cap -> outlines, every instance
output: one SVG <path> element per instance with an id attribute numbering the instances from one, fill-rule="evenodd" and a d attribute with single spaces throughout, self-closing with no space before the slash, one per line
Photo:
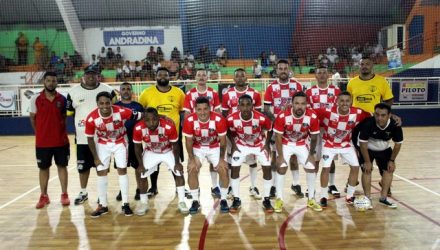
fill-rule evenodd
<path id="1" fill-rule="evenodd" d="M 89 74 L 87 73 L 92 74 L 98 74 L 98 72 L 92 67 L 88 67 L 84 70 L 84 74 Z"/>

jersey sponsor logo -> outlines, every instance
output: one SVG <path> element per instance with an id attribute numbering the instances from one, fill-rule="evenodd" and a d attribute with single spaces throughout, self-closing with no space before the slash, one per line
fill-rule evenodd
<path id="1" fill-rule="evenodd" d="M 325 160 L 329 159 L 329 155 L 324 155 L 321 157 Z"/>
<path id="2" fill-rule="evenodd" d="M 302 127 L 305 128 L 309 127 L 309 124 L 308 123 L 304 123 L 303 122 Z"/>
<path id="3" fill-rule="evenodd" d="M 369 94 L 365 95 L 361 95 L 356 98 L 356 100 L 360 103 L 370 103 L 375 99 L 374 96 L 375 95 Z"/>
<path id="4" fill-rule="evenodd" d="M 165 104 L 157 106 L 157 109 L 159 113 L 170 113 L 174 108 L 174 106 L 170 104 Z"/>

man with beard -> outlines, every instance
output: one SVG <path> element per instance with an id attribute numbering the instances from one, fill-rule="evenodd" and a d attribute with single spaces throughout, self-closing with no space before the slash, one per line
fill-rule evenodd
<path id="1" fill-rule="evenodd" d="M 38 202 L 35 208 L 40 209 L 51 203 L 50 202 L 47 190 L 50 171 L 49 170 L 53 157 L 58 170 L 58 175 L 60 182 L 62 191 L 61 198 L 61 205 L 68 206 L 70 202 L 67 192 L 68 176 L 67 167 L 70 154 L 69 143 L 66 127 L 66 111 L 67 101 L 65 97 L 56 91 L 57 85 L 57 78 L 55 72 L 46 72 L 43 78 L 44 84 L 44 90 L 38 94 L 33 96 L 31 100 L 30 118 L 31 124 L 35 132 L 36 138 L 36 153 L 37 163 L 39 170 L 39 179 L 41 194 Z"/>
<path id="2" fill-rule="evenodd" d="M 283 190 L 285 174 L 287 169 L 287 161 L 295 154 L 299 163 L 303 166 L 306 173 L 308 192 L 308 199 L 307 206 L 316 211 L 322 211 L 321 207 L 315 200 L 315 181 L 316 179 L 314 154 L 317 141 L 317 137 L 319 133 L 319 121 L 317 116 L 313 110 L 307 108 L 307 95 L 303 92 L 296 92 L 292 98 L 292 107 L 279 113 L 274 123 L 275 141 L 277 152 L 277 176 L 276 180 L 277 196 L 274 206 L 274 211 L 278 213 L 282 212 L 283 206 Z M 310 147 L 308 144 L 310 139 Z"/>
<path id="3" fill-rule="evenodd" d="M 234 80 L 235 86 L 231 87 L 223 94 L 222 101 L 222 114 L 225 118 L 229 115 L 238 111 L 239 103 L 239 98 L 244 95 L 250 96 L 252 101 L 252 106 L 256 111 L 261 112 L 262 108 L 261 96 L 259 92 L 248 86 L 246 72 L 243 68 L 239 68 L 234 71 Z M 261 199 L 262 197 L 256 185 L 257 173 L 257 165 L 255 160 L 255 156 L 251 154 L 246 157 L 245 163 L 249 165 L 249 169 L 250 179 L 251 184 L 249 190 L 249 194 L 256 199 Z M 230 165 L 231 163 L 231 142 L 227 139 L 227 160 Z"/>
<path id="4" fill-rule="evenodd" d="M 291 109 L 292 97 L 296 92 L 302 91 L 302 85 L 297 81 L 293 79 L 289 79 L 290 68 L 287 60 L 282 59 L 277 62 L 276 69 L 278 79 L 271 83 L 267 88 L 264 97 L 264 113 L 273 121 L 281 111 Z M 299 184 L 299 174 L 297 161 L 294 156 L 289 160 L 293 181 L 291 188 L 297 197 L 301 198 L 305 196 L 301 191 L 301 187 Z M 273 143 L 272 148 L 272 173 L 273 185 L 271 189 L 271 198 L 275 198 L 276 190 L 275 186 L 276 184 L 276 167 L 275 160 L 276 158 L 275 153 L 276 149 Z M 274 136 L 272 139 L 274 144 Z M 270 110 L 272 106 L 273 111 Z"/>
<path id="5" fill-rule="evenodd" d="M 183 107 L 185 95 L 182 90 L 169 84 L 170 78 L 168 69 L 163 67 L 159 67 L 156 74 L 156 78 L 157 84 L 146 89 L 142 92 L 139 98 L 139 102 L 144 108 L 151 107 L 156 109 L 158 113 L 171 119 L 175 124 L 178 134 L 180 130 L 180 114 L 183 110 Z M 158 193 L 157 182 L 159 171 L 159 167 L 157 170 L 150 175 L 151 183 L 151 187 L 147 193 L 149 196 L 153 196 Z M 181 145 L 180 150 L 180 154 L 182 158 L 183 149 Z M 182 145 L 181 138 L 179 138 L 179 144 Z"/>
<path id="6" fill-rule="evenodd" d="M 215 90 L 207 86 L 207 79 L 208 81 L 207 71 L 204 69 L 197 69 L 195 77 L 197 84 L 198 85 L 187 92 L 185 97 L 183 110 L 185 111 L 185 118 L 191 114 L 195 112 L 195 103 L 197 98 L 201 96 L 209 98 L 211 111 L 220 112 L 220 102 L 218 94 Z M 212 164 L 210 164 L 210 174 L 212 182 L 211 195 L 216 198 L 220 198 L 220 189 L 218 181 L 218 173 L 214 169 Z"/>
<path id="7" fill-rule="evenodd" d="M 132 100 L 133 93 L 132 90 L 132 86 L 129 82 L 125 82 L 120 85 L 120 98 L 122 99 L 114 104 L 137 112 L 142 113 L 144 110 L 141 104 L 137 102 Z M 126 133 L 127 131 L 128 145 L 128 158 L 127 167 L 130 166 L 136 170 L 139 165 L 138 161 L 135 155 L 135 149 L 133 141 L 133 129 L 135 125 L 135 121 L 127 120 L 125 123 Z M 140 172 L 135 170 L 135 174 L 137 186 L 136 192 L 134 197 L 135 201 L 140 199 L 139 182 L 140 184 Z M 115 200 L 121 201 L 122 199 L 120 191 Z"/>
<path id="8" fill-rule="evenodd" d="M 85 120 L 88 114 L 96 108 L 96 98 L 97 94 L 103 91 L 109 92 L 113 98 L 116 94 L 111 87 L 98 81 L 98 72 L 95 71 L 94 68 L 89 66 L 85 71 L 84 77 L 82 79 L 80 84 L 73 87 L 69 92 L 67 98 L 67 115 L 74 115 L 75 129 L 75 141 L 77 145 L 77 167 L 79 174 L 81 190 L 78 196 L 74 201 L 75 205 L 83 204 L 88 198 L 87 186 L 91 167 L 96 167 L 93 157 L 88 146 L 88 142 L 85 133 Z"/>

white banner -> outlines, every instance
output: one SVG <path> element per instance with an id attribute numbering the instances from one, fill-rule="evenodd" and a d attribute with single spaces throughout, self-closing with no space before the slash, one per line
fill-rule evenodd
<path id="1" fill-rule="evenodd" d="M 9 90 L 2 90 L 4 91 L 0 91 L 0 110 L 5 111 L 12 111 L 16 110 L 16 98 L 15 91 Z"/>
<path id="2" fill-rule="evenodd" d="M 428 82 L 425 80 L 415 80 L 411 81 L 403 81 L 400 83 L 399 100 L 400 102 L 405 101 L 427 101 L 428 95 Z"/>
<path id="3" fill-rule="evenodd" d="M 388 68 L 390 70 L 401 68 L 402 68 L 402 66 L 401 53 L 399 48 L 397 48 L 395 49 L 387 50 Z"/>
<path id="4" fill-rule="evenodd" d="M 39 94 L 43 89 L 44 88 L 23 88 L 21 89 L 20 90 L 20 96 L 21 104 L 22 116 L 29 116 L 31 98 L 35 95 Z M 66 97 L 67 97 L 68 92 L 70 89 L 70 87 L 64 87 L 60 88 L 61 87 L 57 88 L 57 91 Z"/>

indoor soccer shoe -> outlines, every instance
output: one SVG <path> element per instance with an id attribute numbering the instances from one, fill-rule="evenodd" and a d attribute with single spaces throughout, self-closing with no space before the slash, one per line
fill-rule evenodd
<path id="1" fill-rule="evenodd" d="M 148 210 L 149 210 L 149 206 L 148 203 L 145 203 L 139 202 L 135 210 L 136 215 L 141 216 L 145 215 Z"/>
<path id="2" fill-rule="evenodd" d="M 139 201 L 140 199 L 140 191 L 138 187 L 136 190 L 136 192 L 134 197 L 134 201 L 135 200 Z"/>
<path id="3" fill-rule="evenodd" d="M 346 199 L 346 204 L 351 205 L 353 205 L 355 199 L 354 195 L 353 197 L 346 197 L 346 198 L 345 201 Z"/>
<path id="4" fill-rule="evenodd" d="M 269 194 L 270 199 L 272 199 L 276 198 L 276 187 L 274 186 L 272 186 L 270 190 L 270 196 Z"/>
<path id="5" fill-rule="evenodd" d="M 150 197 L 152 197 L 158 194 L 158 193 L 157 189 L 150 188 L 147 192 L 147 196 Z"/>
<path id="6" fill-rule="evenodd" d="M 223 213 L 227 213 L 231 210 L 230 209 L 229 207 L 226 199 L 224 199 L 220 201 L 220 211 Z"/>
<path id="7" fill-rule="evenodd" d="M 51 203 L 50 202 L 48 195 L 45 195 L 41 194 L 39 200 L 36 205 L 36 208 L 39 209 L 43 208 L 47 205 Z"/>
<path id="8" fill-rule="evenodd" d="M 250 196 L 254 197 L 254 199 L 261 200 L 259 199 L 263 199 L 262 198 L 257 187 L 251 187 L 250 186 L 249 191 Z"/>
<path id="9" fill-rule="evenodd" d="M 101 205 L 99 205 L 95 211 L 91 213 L 91 217 L 93 218 L 97 218 L 103 215 L 108 213 L 108 207 L 104 207 Z"/>
<path id="10" fill-rule="evenodd" d="M 283 201 L 279 198 L 277 198 L 274 205 L 274 211 L 277 213 L 281 213 L 283 209 Z"/>
<path id="11" fill-rule="evenodd" d="M 120 190 L 117 196 L 116 197 L 117 202 L 118 201 L 122 201 L 122 197 L 121 192 Z"/>
<path id="12" fill-rule="evenodd" d="M 133 212 L 130 207 L 128 203 L 124 203 L 124 204 L 121 209 L 125 216 L 132 216 L 133 214 Z"/>
<path id="13" fill-rule="evenodd" d="M 219 187 L 214 187 L 216 188 L 211 188 L 211 194 L 213 198 L 220 198 L 221 196 L 221 195 Z"/>
<path id="14" fill-rule="evenodd" d="M 62 205 L 65 206 L 69 206 L 70 204 L 70 200 L 67 193 L 63 193 L 61 194 L 61 198 L 60 200 Z"/>
<path id="15" fill-rule="evenodd" d="M 197 214 L 200 208 L 200 204 L 199 201 L 195 200 L 193 200 L 192 204 L 189 210 L 189 213 L 192 214 Z"/>
<path id="16" fill-rule="evenodd" d="M 241 207 L 241 202 L 240 198 L 236 197 L 235 196 L 232 204 L 230 208 L 230 212 L 233 213 L 234 213 L 238 212 Z"/>
<path id="17" fill-rule="evenodd" d="M 395 209 L 397 208 L 397 205 L 388 201 L 387 199 L 379 199 L 379 203 L 390 208 Z"/>
<path id="18" fill-rule="evenodd" d="M 230 187 L 228 188 L 227 199 L 233 200 L 232 199 L 234 198 L 233 194 L 232 187 Z"/>
<path id="19" fill-rule="evenodd" d="M 308 207 L 314 210 L 315 211 L 319 212 L 323 210 L 321 206 L 313 199 L 310 199 L 309 201 L 308 199 L 307 206 Z"/>
<path id="20" fill-rule="evenodd" d="M 179 202 L 178 205 L 178 209 L 181 214 L 188 214 L 189 212 L 189 210 L 185 202 Z"/>
<path id="21" fill-rule="evenodd" d="M 335 185 L 330 185 L 328 188 L 328 193 L 332 195 L 336 198 L 339 198 L 340 197 L 340 193 L 336 187 Z"/>
<path id="22" fill-rule="evenodd" d="M 320 199 L 320 206 L 323 208 L 327 208 L 328 205 L 327 198 L 324 197 Z"/>
<path id="23" fill-rule="evenodd" d="M 85 193 L 85 194 L 81 192 L 80 192 L 78 196 L 77 197 L 76 199 L 75 197 L 74 203 L 75 205 L 79 205 L 84 203 L 84 202 L 88 200 L 88 193 Z"/>
<path id="24" fill-rule="evenodd" d="M 268 213 L 272 213 L 274 212 L 274 208 L 272 207 L 271 202 L 269 197 L 265 197 L 262 203 L 263 205 L 263 209 L 266 210 L 264 211 Z"/>
<path id="25" fill-rule="evenodd" d="M 304 193 L 301 192 L 301 186 L 299 185 L 291 185 L 291 188 L 292 190 L 298 198 L 302 198 L 304 197 Z"/>

